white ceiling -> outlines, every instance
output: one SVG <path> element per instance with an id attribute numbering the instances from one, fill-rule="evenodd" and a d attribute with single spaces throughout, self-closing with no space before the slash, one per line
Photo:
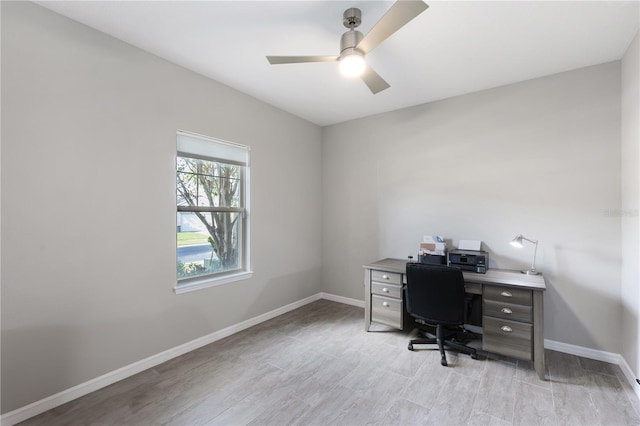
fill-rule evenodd
<path id="1" fill-rule="evenodd" d="M 344 30 L 341 13 L 354 5 L 362 10 L 361 30 L 365 35 L 391 5 L 392 1 L 340 1 L 97 1 L 37 2 L 43 6 L 168 60 L 211 78 L 319 125 L 326 125 L 578 68 L 621 59 L 639 27 L 639 1 L 427 1 L 429 8 L 367 55 L 367 61 L 392 87 L 374 96 L 362 81 L 339 76 L 337 63 L 270 65 L 264 55 L 338 55 L 340 37 Z"/>

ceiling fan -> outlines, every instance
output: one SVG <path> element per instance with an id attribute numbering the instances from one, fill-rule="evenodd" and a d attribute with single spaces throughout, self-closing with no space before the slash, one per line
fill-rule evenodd
<path id="1" fill-rule="evenodd" d="M 366 36 L 354 29 L 361 24 L 361 11 L 357 8 L 349 8 L 343 14 L 343 25 L 350 29 L 342 35 L 340 45 L 340 54 L 336 56 L 267 56 L 268 61 L 272 64 L 283 64 L 317 62 L 329 62 L 338 61 L 341 73 L 348 77 L 360 77 L 374 95 L 390 87 L 391 86 L 369 66 L 365 63 L 365 55 L 429 7 L 422 0 L 397 0 Z"/>

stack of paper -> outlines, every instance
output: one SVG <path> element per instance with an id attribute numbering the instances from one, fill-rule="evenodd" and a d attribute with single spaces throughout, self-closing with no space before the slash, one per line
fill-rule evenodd
<path id="1" fill-rule="evenodd" d="M 481 249 L 482 242 L 479 240 L 460 240 L 458 245 L 458 249 L 463 250 L 469 250 L 480 251 Z"/>
<path id="2" fill-rule="evenodd" d="M 446 245 L 444 237 L 435 235 L 437 236 L 424 236 L 423 241 L 420 245 L 419 254 L 422 256 L 427 255 L 431 255 L 446 256 Z"/>

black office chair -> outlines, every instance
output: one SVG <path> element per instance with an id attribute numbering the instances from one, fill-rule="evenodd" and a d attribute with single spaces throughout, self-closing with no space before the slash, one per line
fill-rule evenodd
<path id="1" fill-rule="evenodd" d="M 441 365 L 447 366 L 447 363 L 444 346 L 470 355 L 473 360 L 477 358 L 476 349 L 465 345 L 445 334 L 445 327 L 456 327 L 458 332 L 464 324 L 467 303 L 465 295 L 464 278 L 461 270 L 454 268 L 416 263 L 407 263 L 406 271 L 407 275 L 407 284 L 405 288 L 406 307 L 409 314 L 420 321 L 436 327 L 436 333 L 435 337 L 424 332 L 427 338 L 412 339 L 408 346 L 408 350 L 413 350 L 413 344 L 437 344 L 441 354 Z"/>

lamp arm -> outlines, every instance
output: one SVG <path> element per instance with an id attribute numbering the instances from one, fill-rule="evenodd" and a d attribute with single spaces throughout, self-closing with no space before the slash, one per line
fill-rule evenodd
<path id="1" fill-rule="evenodd" d="M 534 252 L 532 264 L 531 269 L 532 271 L 536 271 L 535 265 L 537 250 L 538 242 L 536 241 L 533 243 L 535 244 L 534 248 Z"/>

